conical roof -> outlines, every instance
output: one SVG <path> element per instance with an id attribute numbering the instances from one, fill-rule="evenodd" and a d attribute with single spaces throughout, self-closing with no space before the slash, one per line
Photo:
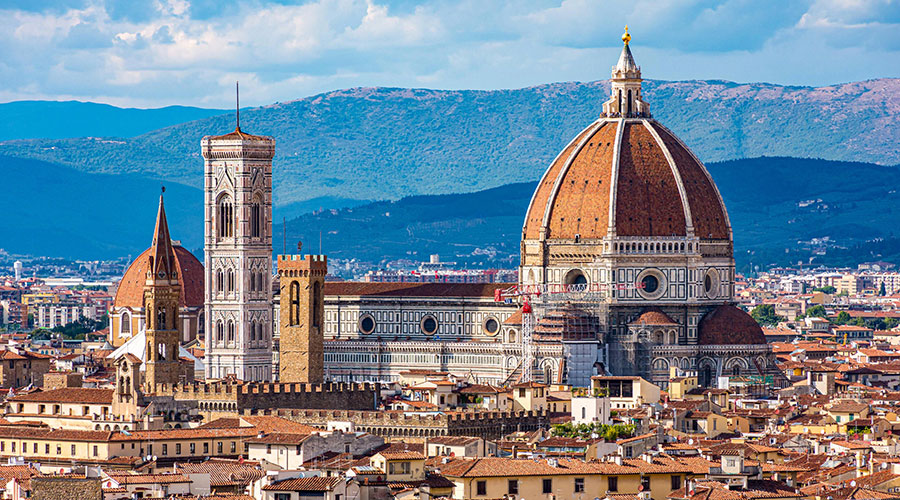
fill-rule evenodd
<path id="1" fill-rule="evenodd" d="M 627 73 L 635 73 L 639 71 L 639 69 L 630 50 L 630 46 L 626 43 L 623 48 L 616 66 L 616 72 Z"/>
<path id="2" fill-rule="evenodd" d="M 177 279 L 177 270 L 174 249 L 171 240 L 164 207 L 163 195 L 161 193 L 159 204 L 157 219 L 149 255 L 150 263 L 148 271 L 156 278 L 165 279 Z"/>

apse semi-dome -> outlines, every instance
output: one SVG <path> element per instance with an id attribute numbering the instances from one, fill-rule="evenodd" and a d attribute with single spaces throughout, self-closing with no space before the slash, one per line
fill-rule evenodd
<path id="1" fill-rule="evenodd" d="M 622 55 L 612 73 L 612 96 L 604 105 L 600 118 L 580 132 L 559 154 L 546 171 L 533 195 L 523 228 L 523 240 L 597 240 L 609 237 L 689 237 L 705 240 L 731 240 L 731 230 L 724 203 L 708 171 L 691 150 L 669 130 L 651 117 L 648 104 L 642 99 L 640 69 L 635 63 L 626 40 Z"/>
<path id="2" fill-rule="evenodd" d="M 767 343 L 764 333 L 758 323 L 747 313 L 734 305 L 722 305 L 712 310 L 703 317 L 698 326 L 698 344 L 703 345 L 766 345 Z"/>

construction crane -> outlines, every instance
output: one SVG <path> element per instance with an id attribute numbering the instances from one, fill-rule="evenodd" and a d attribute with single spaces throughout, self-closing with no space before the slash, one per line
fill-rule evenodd
<path id="1" fill-rule="evenodd" d="M 608 297 L 609 290 L 630 290 L 643 288 L 643 283 L 638 282 L 633 284 L 625 284 L 609 285 L 604 283 L 552 284 L 525 285 L 520 286 L 515 285 L 508 288 L 495 290 L 495 301 L 500 302 L 513 303 L 521 299 L 522 327 L 520 338 L 521 354 L 520 362 L 521 370 L 519 382 L 529 382 L 534 379 L 533 368 L 535 359 L 536 349 L 533 338 L 534 331 L 537 321 L 534 308 L 538 303 L 543 303 L 542 310 L 556 303 L 577 302 L 598 304 Z"/>

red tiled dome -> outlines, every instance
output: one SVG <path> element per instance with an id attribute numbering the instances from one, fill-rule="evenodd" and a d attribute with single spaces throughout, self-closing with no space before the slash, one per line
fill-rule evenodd
<path id="1" fill-rule="evenodd" d="M 638 317 L 638 318 L 631 322 L 631 324 L 662 325 L 679 325 L 673 319 L 660 309 L 654 308 L 649 308 Z"/>
<path id="2" fill-rule="evenodd" d="M 722 305 L 705 315 L 700 322 L 698 328 L 698 344 L 703 345 L 736 345 L 767 344 L 766 338 L 759 324 L 748 314 L 735 306 L 727 305 Z"/>
<path id="3" fill-rule="evenodd" d="M 602 118 L 581 132 L 554 160 L 539 183 L 526 216 L 523 232 L 524 239 L 540 239 L 542 235 L 546 240 L 599 239 L 605 237 L 612 225 L 617 236 L 634 237 L 687 236 L 689 227 L 701 239 L 727 240 L 731 238 L 727 214 L 716 187 L 702 163 L 667 129 L 654 120 L 645 118 L 621 120 Z"/>
<path id="4" fill-rule="evenodd" d="M 204 268 L 201 262 L 187 250 L 180 246 L 173 246 L 174 250 L 176 267 L 178 274 L 178 280 L 181 287 L 181 307 L 202 307 L 204 303 Z M 143 307 L 143 289 L 150 260 L 149 256 L 152 249 L 148 248 L 130 265 L 120 283 L 115 296 L 114 307 L 124 307 L 139 308 Z"/>

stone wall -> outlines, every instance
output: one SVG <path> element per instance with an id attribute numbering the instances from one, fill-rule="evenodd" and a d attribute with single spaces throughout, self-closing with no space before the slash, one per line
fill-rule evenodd
<path id="1" fill-rule="evenodd" d="M 550 414 L 545 412 L 522 412 L 477 411 L 440 414 L 428 413 L 418 414 L 407 412 L 385 411 L 323 410 L 279 410 L 273 414 L 304 424 L 325 428 L 329 422 L 351 422 L 357 431 L 367 432 L 383 437 L 387 440 L 403 439 L 407 441 L 421 441 L 428 437 L 441 436 L 472 436 L 494 439 L 515 431 L 532 431 L 550 424 Z M 270 414 L 247 411 L 243 414 Z"/>
<path id="2" fill-rule="evenodd" d="M 74 387 L 74 388 L 81 387 L 83 379 L 82 374 L 73 372 L 47 372 L 43 378 L 43 386 L 44 390 L 49 390 Z"/>

